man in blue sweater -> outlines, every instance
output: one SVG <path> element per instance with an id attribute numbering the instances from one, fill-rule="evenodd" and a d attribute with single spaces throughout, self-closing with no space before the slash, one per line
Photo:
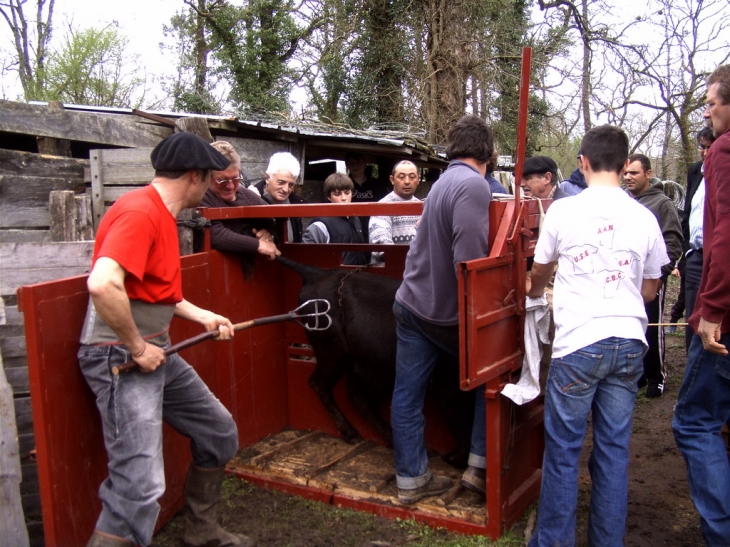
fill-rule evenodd
<path id="1" fill-rule="evenodd" d="M 397 484 L 399 501 L 405 504 L 414 503 L 427 496 L 439 495 L 449 489 L 452 483 L 449 478 L 431 475 L 424 437 L 425 421 L 423 413 L 424 398 L 429 378 L 439 358 L 450 358 L 458 366 L 459 338 L 457 284 L 457 263 L 487 256 L 488 250 L 490 189 L 485 177 L 487 164 L 493 152 L 493 134 L 488 125 L 477 116 L 465 116 L 451 128 L 448 135 L 446 153 L 451 163 L 433 186 L 425 203 L 421 220 L 407 256 L 403 282 L 396 295 L 394 310 L 397 321 L 397 344 L 396 377 L 391 409 Z M 465 488 L 485 494 L 485 404 L 483 389 L 477 396 L 468 469 L 460 482 Z"/>

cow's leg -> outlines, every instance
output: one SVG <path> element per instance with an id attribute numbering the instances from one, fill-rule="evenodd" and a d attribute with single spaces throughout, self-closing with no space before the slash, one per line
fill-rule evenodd
<path id="1" fill-rule="evenodd" d="M 309 377 L 309 384 L 318 397 L 333 420 L 338 430 L 348 442 L 355 442 L 361 439 L 358 432 L 347 419 L 341 411 L 335 400 L 333 391 L 335 386 L 343 375 L 344 371 L 343 358 L 339 359 L 335 357 L 327 355 L 322 355 L 322 352 L 316 352 L 317 358 L 317 366 L 314 372 Z"/>
<path id="2" fill-rule="evenodd" d="M 375 387 L 356 376 L 351 374 L 349 379 L 348 388 L 348 396 L 355 407 L 363 417 L 376 431 L 381 436 L 388 446 L 392 446 L 392 430 L 390 426 L 382 417 L 380 413 L 380 408 L 384 399 Z M 390 390 L 392 393 L 392 385 Z"/>
<path id="3" fill-rule="evenodd" d="M 459 375 L 458 362 L 450 358 L 441 358 L 436 366 L 430 382 L 429 391 L 435 400 L 437 407 L 441 409 L 456 446 L 454 450 L 443 456 L 444 461 L 458 468 L 466 468 L 470 448 L 475 399 L 474 392 L 463 392 L 459 386 Z"/>

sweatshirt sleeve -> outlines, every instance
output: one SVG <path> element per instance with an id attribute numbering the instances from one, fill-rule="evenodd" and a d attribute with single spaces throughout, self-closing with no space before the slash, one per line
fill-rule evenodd
<path id="1" fill-rule="evenodd" d="M 676 264 L 682 256 L 682 243 L 683 239 L 681 226 L 675 206 L 670 200 L 664 200 L 660 207 L 659 217 L 661 220 L 661 229 L 667 252 L 670 262 L 662 267 L 662 276 L 665 278 L 671 274 Z"/>

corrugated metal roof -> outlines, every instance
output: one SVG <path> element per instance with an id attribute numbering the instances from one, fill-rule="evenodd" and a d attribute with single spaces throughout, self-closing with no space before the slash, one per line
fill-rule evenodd
<path id="1" fill-rule="evenodd" d="M 202 117 L 210 121 L 220 121 L 232 123 L 239 126 L 256 129 L 257 128 L 301 136 L 305 138 L 316 138 L 329 140 L 344 139 L 349 141 L 374 143 L 379 145 L 399 147 L 405 146 L 419 151 L 435 158 L 443 158 L 443 153 L 425 140 L 421 134 L 410 134 L 406 131 L 379 130 L 375 129 L 363 130 L 358 130 L 346 127 L 328 125 L 321 122 L 293 121 L 283 123 L 241 119 L 228 115 L 193 114 L 160 110 L 148 110 L 69 104 L 64 104 L 64 109 L 106 114 L 129 115 L 140 115 L 149 114 L 155 116 L 172 118 L 176 119 L 193 116 Z M 47 106 L 48 102 L 36 101 L 31 101 L 30 104 Z"/>

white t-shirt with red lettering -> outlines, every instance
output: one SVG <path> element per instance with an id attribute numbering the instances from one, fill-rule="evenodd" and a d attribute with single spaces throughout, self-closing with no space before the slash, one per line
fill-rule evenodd
<path id="1" fill-rule="evenodd" d="M 631 198 L 620 188 L 591 187 L 577 195 L 553 202 L 546 215 L 535 251 L 535 262 L 546 264 L 558 260 L 558 268 L 554 288 L 553 301 L 556 332 L 553 348 L 553 358 L 559 358 L 606 338 L 615 337 L 642 340 L 646 346 L 645 333 L 647 322 L 641 291 L 642 279 L 660 279 L 662 266 L 669 262 L 663 238 L 656 218 L 648 209 Z"/>

